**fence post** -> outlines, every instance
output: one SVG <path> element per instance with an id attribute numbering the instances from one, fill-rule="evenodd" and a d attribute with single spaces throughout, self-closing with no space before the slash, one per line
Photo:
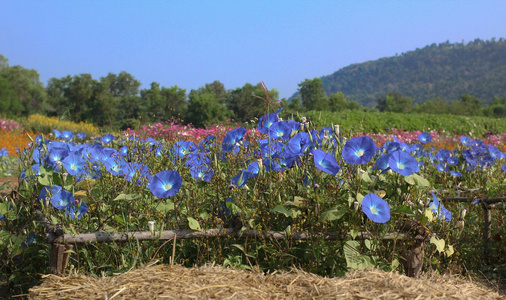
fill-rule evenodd
<path id="1" fill-rule="evenodd" d="M 483 207 L 484 215 L 484 219 L 483 240 L 483 250 L 484 260 L 488 265 L 489 263 L 489 253 L 490 255 L 489 246 L 489 242 L 491 233 L 490 229 L 491 223 L 491 215 L 490 210 L 487 204 L 483 203 L 482 207 Z"/>
<path id="2" fill-rule="evenodd" d="M 54 242 L 56 243 L 52 243 L 51 253 L 50 260 L 50 269 L 51 273 L 57 275 L 62 276 L 60 275 L 65 275 L 65 270 L 69 260 L 70 256 L 70 250 L 74 249 L 72 245 L 63 244 Z"/>

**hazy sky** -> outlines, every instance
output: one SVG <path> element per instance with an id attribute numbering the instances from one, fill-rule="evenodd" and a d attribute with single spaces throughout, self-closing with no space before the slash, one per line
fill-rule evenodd
<path id="1" fill-rule="evenodd" d="M 477 39 L 506 38 L 506 1 L 440 1 L 421 0 L 417 1 L 299 1 L 294 0 L 250 1 L 241 0 L 227 1 L 154 1 L 150 0 L 128 1 L 46 1 L 0 0 L 0 53 L 9 59 L 10 64 L 38 70 L 44 85 L 50 78 L 89 73 L 97 80 L 109 73 L 129 72 L 147 88 L 153 80 L 167 87 L 177 85 L 190 91 L 216 80 L 222 81 L 227 89 L 241 87 L 248 82 L 254 84 L 264 80 L 268 88 L 277 88 L 281 98 L 290 96 L 298 89 L 297 84 L 305 79 L 328 75 L 348 65 L 399 54 L 434 43 L 471 41 Z"/>

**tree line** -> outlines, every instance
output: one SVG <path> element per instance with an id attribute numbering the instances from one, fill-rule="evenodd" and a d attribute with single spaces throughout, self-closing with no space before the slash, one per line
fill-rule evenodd
<path id="1" fill-rule="evenodd" d="M 298 85 L 300 98 L 274 100 L 280 98 L 277 89 L 268 89 L 261 83 L 255 84 L 247 83 L 241 87 L 227 90 L 222 82 L 215 81 L 188 92 L 176 85 L 167 87 L 153 81 L 149 88 L 141 89 L 141 82 L 127 72 L 111 73 L 96 80 L 89 74 L 70 75 L 60 78 L 51 78 L 45 87 L 41 82 L 37 71 L 19 66 L 9 66 L 8 60 L 0 54 L 0 116 L 10 118 L 20 118 L 35 114 L 58 117 L 75 122 L 85 122 L 112 129 L 134 128 L 142 124 L 171 121 L 202 127 L 232 119 L 239 122 L 247 122 L 264 114 L 267 109 L 273 110 L 283 106 L 288 112 L 316 110 L 332 111 L 351 110 L 377 110 L 381 111 L 447 113 L 470 115 L 505 116 L 506 99 L 497 99 L 491 104 L 484 107 L 479 99 L 466 95 L 461 102 L 447 103 L 439 98 L 419 105 L 413 105 L 412 99 L 395 93 L 387 93 L 384 99 L 378 99 L 378 108 L 368 108 L 348 99 L 341 91 L 326 97 L 321 78 L 307 79 Z"/>

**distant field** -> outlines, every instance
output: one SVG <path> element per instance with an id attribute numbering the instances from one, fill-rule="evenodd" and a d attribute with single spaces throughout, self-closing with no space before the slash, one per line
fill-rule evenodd
<path id="1" fill-rule="evenodd" d="M 448 134 L 454 134 L 469 135 L 475 137 L 481 137 L 488 133 L 499 134 L 506 133 L 506 119 L 482 117 L 471 117 L 451 115 L 411 114 L 384 112 L 364 112 L 356 110 L 347 110 L 339 112 L 309 111 L 299 115 L 304 116 L 310 120 L 317 127 L 327 126 L 331 124 L 339 124 L 343 133 L 351 132 L 380 133 L 389 133 L 392 129 L 396 129 L 408 131 L 429 131 L 433 130 L 446 132 Z M 286 118 L 293 117 L 297 117 L 291 114 L 284 117 Z"/>

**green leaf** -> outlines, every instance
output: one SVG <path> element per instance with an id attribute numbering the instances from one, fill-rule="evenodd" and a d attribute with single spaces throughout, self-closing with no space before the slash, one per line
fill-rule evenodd
<path id="1" fill-rule="evenodd" d="M 452 245 L 448 245 L 448 247 L 446 251 L 445 249 L 445 253 L 447 257 L 449 257 L 453 255 L 454 253 L 454 249 Z"/>
<path id="2" fill-rule="evenodd" d="M 364 195 L 363 195 L 360 193 L 358 193 L 356 199 L 361 206 L 362 200 L 363 202 Z"/>
<path id="3" fill-rule="evenodd" d="M 226 204 L 227 208 L 231 210 L 231 212 L 233 215 L 240 214 L 242 211 L 237 205 L 231 202 L 226 202 Z"/>
<path id="4" fill-rule="evenodd" d="M 415 173 L 411 175 L 415 181 L 416 181 L 417 185 L 425 187 L 430 187 L 430 184 L 428 180 L 422 177 L 416 173 Z"/>
<path id="5" fill-rule="evenodd" d="M 125 200 L 128 201 L 138 199 L 142 196 L 139 194 L 122 194 L 124 193 L 120 194 L 115 198 L 112 200 L 115 201 Z"/>
<path id="6" fill-rule="evenodd" d="M 122 225 L 125 225 L 125 222 L 123 218 L 118 215 L 115 215 L 114 218 L 115 221 Z"/>
<path id="7" fill-rule="evenodd" d="M 206 220 L 211 217 L 209 213 L 205 211 L 204 211 L 200 213 L 199 216 L 200 219 Z"/>
<path id="8" fill-rule="evenodd" d="M 361 177 L 362 180 L 367 183 L 371 183 L 372 181 L 368 173 L 366 172 L 364 172 Z"/>
<path id="9" fill-rule="evenodd" d="M 347 241 L 343 247 L 343 250 L 347 264 L 348 268 L 356 269 L 358 264 L 360 261 L 357 257 L 361 255 L 358 250 L 359 245 L 360 245 L 358 241 Z"/>
<path id="10" fill-rule="evenodd" d="M 321 213 L 320 219 L 319 220 L 320 222 L 325 221 L 333 221 L 338 220 L 344 216 L 348 211 L 348 209 L 344 208 L 340 210 L 339 210 L 336 208 L 332 208 Z"/>
<path id="11" fill-rule="evenodd" d="M 367 239 L 366 240 L 365 238 L 364 243 L 367 249 L 371 250 L 371 240 Z"/>
<path id="12" fill-rule="evenodd" d="M 11 203 L 7 202 L 2 202 L 4 203 L 0 203 L 0 215 L 4 215 L 8 213 L 9 209 L 9 204 Z"/>
<path id="13" fill-rule="evenodd" d="M 369 256 L 363 255 L 358 251 L 359 243 L 358 241 L 347 241 L 344 246 L 343 249 L 348 267 L 352 269 L 362 270 L 370 268 L 373 268 L 376 264 L 373 259 Z"/>
<path id="14" fill-rule="evenodd" d="M 358 230 L 354 229 L 350 229 L 350 237 L 351 235 L 352 239 L 355 239 L 358 235 Z"/>
<path id="15" fill-rule="evenodd" d="M 286 209 L 283 205 L 278 205 L 272 209 L 270 210 L 273 212 L 284 214 L 287 217 L 296 218 L 297 216 L 301 214 L 302 213 L 298 210 L 294 210 L 290 209 L 291 210 Z"/>
<path id="16" fill-rule="evenodd" d="M 272 212 L 274 212 L 278 213 L 283 214 L 287 217 L 291 217 L 291 211 L 287 210 L 283 205 L 278 205 L 271 209 Z"/>
<path id="17" fill-rule="evenodd" d="M 198 221 L 191 217 L 187 217 L 188 222 L 190 229 L 198 231 L 202 230 L 201 229 L 200 225 Z"/>
<path id="18" fill-rule="evenodd" d="M 170 211 L 174 210 L 174 204 L 171 200 L 167 200 L 164 202 L 159 203 L 157 207 L 156 206 L 157 211 L 161 213 L 161 214 L 165 214 Z"/>
<path id="19" fill-rule="evenodd" d="M 404 214 L 408 216 L 413 216 L 415 215 L 412 209 L 411 210 L 408 206 L 402 205 L 404 206 L 399 206 L 391 208 L 391 214 Z"/>
<path id="20" fill-rule="evenodd" d="M 38 178 L 37 178 L 39 183 L 44 186 L 49 186 L 51 185 L 50 178 L 52 179 L 53 177 L 53 172 L 52 170 L 48 170 L 41 166 L 40 169 Z"/>
<path id="21" fill-rule="evenodd" d="M 413 177 L 413 175 L 408 175 L 410 176 L 405 176 L 404 178 L 405 182 L 406 182 L 411 185 L 415 185 L 416 183 Z"/>
<path id="22" fill-rule="evenodd" d="M 434 236 L 432 236 L 430 240 L 430 243 L 435 245 L 438 251 L 438 252 L 442 253 L 444 251 L 445 243 L 444 239 L 439 239 Z"/>
<path id="23" fill-rule="evenodd" d="M 396 259 L 394 259 L 391 264 L 391 269 L 392 271 L 396 269 L 397 269 L 397 268 L 400 264 L 398 260 Z"/>

